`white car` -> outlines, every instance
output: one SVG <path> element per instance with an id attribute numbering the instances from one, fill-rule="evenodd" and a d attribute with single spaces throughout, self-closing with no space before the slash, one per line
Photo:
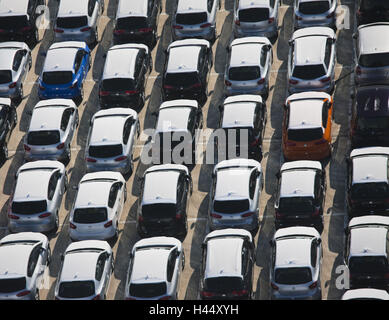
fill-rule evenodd
<path id="1" fill-rule="evenodd" d="M 361 288 L 363 289 L 358 289 L 348 290 L 344 293 L 341 299 L 342 300 L 389 300 L 389 293 L 385 290 L 376 289 L 370 288 Z"/>

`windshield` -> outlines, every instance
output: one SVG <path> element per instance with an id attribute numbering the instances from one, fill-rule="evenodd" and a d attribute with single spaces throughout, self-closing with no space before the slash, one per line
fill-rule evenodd
<path id="1" fill-rule="evenodd" d="M 257 66 L 248 66 L 246 67 L 233 67 L 229 69 L 229 73 L 228 76 L 230 80 L 237 81 L 242 81 L 255 80 L 261 78 L 261 72 L 259 67 Z"/>
<path id="2" fill-rule="evenodd" d="M 117 19 L 116 28 L 116 29 L 121 30 L 137 30 L 143 28 L 147 28 L 148 26 L 146 17 L 138 17 L 135 16 L 131 17 L 121 18 Z"/>
<path id="3" fill-rule="evenodd" d="M 43 145 L 52 145 L 56 144 L 60 142 L 60 134 L 58 130 L 55 130 L 51 131 L 32 131 L 28 133 L 27 140 L 27 144 L 32 145 L 38 145 L 36 146 Z"/>
<path id="4" fill-rule="evenodd" d="M 102 81 L 102 85 L 101 89 L 104 91 L 120 91 L 131 90 L 135 88 L 136 84 L 134 80 L 133 79 L 125 78 L 113 78 L 111 79 L 106 79 Z"/>
<path id="5" fill-rule="evenodd" d="M 177 209 L 175 204 L 167 203 L 158 203 L 160 204 L 155 204 L 143 205 L 142 208 L 142 216 L 146 219 L 152 219 L 150 220 L 159 219 L 170 219 L 175 217 L 177 212 Z"/>
<path id="6" fill-rule="evenodd" d="M 293 77 L 304 80 L 311 80 L 316 79 L 322 77 L 327 74 L 326 73 L 326 72 L 323 65 L 322 64 L 318 64 L 318 65 L 295 66 L 293 72 Z"/>
<path id="7" fill-rule="evenodd" d="M 86 16 L 78 16 L 74 17 L 58 17 L 56 21 L 56 23 L 57 27 L 67 29 L 80 28 L 88 25 L 88 21 Z"/>
<path id="8" fill-rule="evenodd" d="M 90 146 L 89 149 L 89 154 L 91 157 L 100 158 L 109 158 L 118 156 L 122 155 L 123 151 L 122 144 L 117 144 L 119 145 L 110 145 L 94 146 Z"/>
<path id="9" fill-rule="evenodd" d="M 12 212 L 16 214 L 34 214 L 43 212 L 47 210 L 47 202 L 44 200 L 40 201 L 18 202 L 12 202 Z"/>
<path id="10" fill-rule="evenodd" d="M 290 212 L 291 214 L 296 213 L 312 213 L 314 209 L 314 201 L 313 197 L 286 197 L 284 198 L 280 198 L 279 203 L 279 211 L 282 213 L 286 213 Z"/>
<path id="11" fill-rule="evenodd" d="M 133 284 L 130 285 L 129 292 L 130 296 L 141 298 L 151 298 L 161 296 L 165 294 L 166 294 L 167 289 L 166 282 L 160 282 L 156 283 Z"/>
<path id="12" fill-rule="evenodd" d="M 370 68 L 384 67 L 389 66 L 389 53 L 385 52 L 384 53 L 366 54 L 361 55 L 359 58 L 359 62 L 358 62 L 360 66 Z"/>
<path id="13" fill-rule="evenodd" d="M 349 266 L 350 272 L 354 273 L 358 273 L 379 274 L 386 273 L 388 270 L 388 263 L 387 259 L 383 256 L 365 256 L 363 257 L 351 257 L 349 261 Z"/>
<path id="14" fill-rule="evenodd" d="M 321 14 L 326 12 L 330 9 L 329 2 L 328 0 L 324 1 L 319 1 L 305 2 L 301 2 L 299 6 L 299 11 L 303 14 Z"/>
<path id="15" fill-rule="evenodd" d="M 207 22 L 208 17 L 206 12 L 199 12 L 197 13 L 193 13 L 177 14 L 176 17 L 176 22 L 177 24 L 188 25 L 195 25 Z"/>
<path id="16" fill-rule="evenodd" d="M 7 83 L 12 82 L 12 72 L 9 70 L 0 70 L 0 84 L 4 84 Z"/>
<path id="17" fill-rule="evenodd" d="M 323 138 L 323 129 L 321 128 L 312 128 L 308 129 L 289 129 L 288 132 L 288 139 L 294 141 L 311 141 L 321 139 Z"/>
<path id="18" fill-rule="evenodd" d="M 73 281 L 69 282 L 62 282 L 59 287 L 59 291 L 58 295 L 61 297 L 66 298 L 83 298 L 91 296 L 95 294 L 95 285 L 93 281 Z"/>
<path id="19" fill-rule="evenodd" d="M 382 183 L 357 183 L 351 186 L 351 194 L 353 199 L 360 199 L 381 198 L 385 198 L 389 197 L 389 191 L 388 184 L 384 182 L 380 182 Z"/>
<path id="20" fill-rule="evenodd" d="M 312 276 L 311 271 L 309 268 L 301 267 L 297 267 L 295 268 L 280 268 L 276 269 L 275 274 L 275 282 L 279 284 L 290 285 L 304 284 L 312 281 Z"/>
<path id="21" fill-rule="evenodd" d="M 207 291 L 216 292 L 222 293 L 229 292 L 236 290 L 242 290 L 243 288 L 243 279 L 240 277 L 211 277 L 213 278 L 209 278 L 205 279 L 204 285 L 204 289 Z"/>
<path id="22" fill-rule="evenodd" d="M 269 9 L 267 8 L 248 8 L 250 9 L 245 9 L 239 10 L 239 20 L 242 22 L 257 22 L 267 20 L 269 19 Z"/>
<path id="23" fill-rule="evenodd" d="M 384 117 L 358 117 L 357 122 L 357 127 L 359 130 L 376 129 L 389 129 L 389 117 L 382 116 Z"/>
<path id="24" fill-rule="evenodd" d="M 86 224 L 93 223 L 99 223 L 107 221 L 107 209 L 105 208 L 82 208 L 80 209 L 76 209 L 74 212 L 73 221 L 76 223 Z"/>
<path id="25" fill-rule="evenodd" d="M 44 72 L 42 81 L 46 84 L 50 85 L 63 84 L 67 84 L 73 81 L 73 73 L 70 71 L 54 71 L 50 72 Z"/>
<path id="26" fill-rule="evenodd" d="M 192 72 L 188 73 L 184 72 L 186 73 L 168 73 L 165 75 L 164 84 L 170 86 L 177 88 L 178 87 L 187 87 L 192 86 L 200 82 L 197 72 Z"/>
<path id="27" fill-rule="evenodd" d="M 389 10 L 389 3 L 388 1 L 378 0 L 361 0 L 360 9 L 365 11 L 376 10 Z"/>
<path id="28" fill-rule="evenodd" d="M 10 293 L 20 291 L 26 288 L 26 278 L 24 277 L 19 277 L 21 278 L 0 279 L 0 293 Z"/>
<path id="29" fill-rule="evenodd" d="M 238 200 L 214 201 L 214 211 L 216 212 L 229 214 L 238 213 L 244 212 L 249 210 L 249 201 L 248 199 L 244 199 L 242 200 Z"/>
<path id="30" fill-rule="evenodd" d="M 0 29 L 10 30 L 17 30 L 27 26 L 28 25 L 27 16 L 24 15 L 20 16 L 8 15 L 10 16 L 4 16 L 0 17 Z"/>

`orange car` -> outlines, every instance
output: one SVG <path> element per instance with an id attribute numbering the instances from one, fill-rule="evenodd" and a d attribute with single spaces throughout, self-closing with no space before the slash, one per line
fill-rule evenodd
<path id="1" fill-rule="evenodd" d="M 284 157 L 286 161 L 305 160 L 321 160 L 331 155 L 331 137 L 332 111 L 333 103 L 332 98 L 329 94 L 322 92 L 304 92 L 289 96 L 285 104 L 285 109 L 283 121 L 283 133 L 282 142 Z"/>

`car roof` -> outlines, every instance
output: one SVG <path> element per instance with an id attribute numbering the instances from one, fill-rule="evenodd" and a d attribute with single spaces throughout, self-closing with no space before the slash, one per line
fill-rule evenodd
<path id="1" fill-rule="evenodd" d="M 248 231 L 244 229 L 228 228 L 225 229 L 215 230 L 207 234 L 204 240 L 204 242 L 206 242 L 216 237 L 236 237 L 234 236 L 243 237 L 247 237 L 251 243 L 253 241 L 252 234 Z"/>
<path id="2" fill-rule="evenodd" d="M 341 299 L 343 300 L 362 299 L 374 299 L 385 300 L 389 300 L 389 293 L 385 290 L 369 288 L 363 288 L 361 289 L 357 289 L 347 290 L 343 295 Z"/>
<path id="3" fill-rule="evenodd" d="M 257 104 L 257 102 L 244 101 L 242 102 L 237 101 L 232 103 L 224 103 L 224 107 L 222 125 L 223 128 L 246 127 L 254 127 L 254 123 L 255 111 Z"/>
<path id="4" fill-rule="evenodd" d="M 302 28 L 295 31 L 294 32 L 292 36 L 291 40 L 294 40 L 298 38 L 309 36 L 309 37 L 314 36 L 318 36 L 322 37 L 323 36 L 331 38 L 336 38 L 336 34 L 332 28 L 326 27 L 305 27 L 307 28 Z"/>
<path id="5" fill-rule="evenodd" d="M 47 242 L 48 240 L 47 236 L 41 233 L 35 232 L 20 232 L 18 233 L 10 234 L 6 236 L 0 240 L 0 244 L 3 244 L 7 242 L 22 241 L 32 241 Z"/>
<path id="6" fill-rule="evenodd" d="M 162 104 L 159 111 L 158 120 L 156 128 L 156 132 L 187 131 L 188 126 L 189 116 L 194 107 L 189 105 L 170 105 Z"/>
<path id="7" fill-rule="evenodd" d="M 386 241 L 388 230 L 389 229 L 377 226 L 368 226 L 362 227 L 352 228 L 350 232 L 351 236 L 350 251 L 350 256 L 376 255 L 386 255 Z"/>
<path id="8" fill-rule="evenodd" d="M 8 70 L 13 71 L 12 69 L 15 53 L 21 48 L 1 48 L 0 46 L 0 69 L 4 70 Z"/>
<path id="9" fill-rule="evenodd" d="M 226 200 L 249 199 L 249 183 L 252 169 L 241 167 L 243 168 L 230 168 L 223 170 L 217 170 L 217 181 L 215 193 L 215 200 L 221 201 Z"/>
<path id="10" fill-rule="evenodd" d="M 169 54 L 166 72 L 170 73 L 198 72 L 198 67 L 199 55 L 201 48 L 200 46 L 191 46 L 187 45 L 189 46 L 174 47 L 169 50 Z"/>
<path id="11" fill-rule="evenodd" d="M 61 123 L 62 117 L 64 110 L 72 106 L 57 104 L 49 105 L 45 105 L 36 105 L 33 110 L 29 128 L 29 132 L 31 131 L 54 130 L 60 130 Z"/>
<path id="12" fill-rule="evenodd" d="M 28 2 L 30 1 L 26 0 L 17 0 L 19 1 L 11 0 L 1 0 L 0 3 L 0 15 L 23 15 L 27 14 Z"/>
<path id="13" fill-rule="evenodd" d="M 142 204 L 167 203 L 177 203 L 177 191 L 178 179 L 181 173 L 177 171 L 170 171 L 164 170 L 162 171 L 153 171 L 145 173 L 144 188 L 143 195 Z"/>
<path id="14" fill-rule="evenodd" d="M 17 244 L 14 245 L 4 246 L 0 246 L 0 278 L 13 278 L 19 276 L 27 276 L 27 270 L 28 262 L 31 252 L 35 245 Z"/>
<path id="15" fill-rule="evenodd" d="M 356 95 L 357 110 L 358 114 L 365 116 L 376 116 L 380 115 L 384 116 L 388 115 L 389 111 L 389 86 L 385 85 L 376 85 L 372 86 L 363 86 L 358 88 Z"/>
<path id="16" fill-rule="evenodd" d="M 60 1 L 57 17 L 67 17 L 76 16 L 87 15 L 88 13 L 88 4 L 89 0 L 80 0 L 76 1 L 71 1 L 73 2 L 65 1 Z"/>
<path id="17" fill-rule="evenodd" d="M 320 162 L 319 161 L 301 160 L 297 160 L 299 161 L 295 161 L 287 162 L 282 165 L 280 170 L 281 172 L 286 170 L 295 169 L 313 169 L 322 170 L 322 166 Z"/>
<path id="18" fill-rule="evenodd" d="M 389 148 L 381 147 L 370 147 L 366 148 L 355 149 L 351 152 L 350 157 L 352 159 L 353 169 L 353 175 L 352 179 L 353 183 L 359 183 L 382 182 L 388 182 L 388 164 Z"/>
<path id="19" fill-rule="evenodd" d="M 81 240 L 83 241 L 78 241 L 70 243 L 68 247 L 66 249 L 65 253 L 74 250 L 93 248 L 105 250 L 109 252 L 113 251 L 108 243 L 108 242 L 101 240 Z"/>
<path id="20" fill-rule="evenodd" d="M 266 7 L 266 8 L 270 7 L 269 0 L 239 0 L 239 4 L 238 8 L 239 10 L 251 8 L 258 7 Z"/>
<path id="21" fill-rule="evenodd" d="M 379 36 L 386 34 L 389 30 L 389 23 L 381 22 L 377 22 L 379 23 L 374 23 L 362 25 L 358 27 L 358 45 L 360 54 L 372 54 L 385 52 L 389 52 L 389 41 L 384 37 Z"/>
<path id="22" fill-rule="evenodd" d="M 299 237 L 283 238 L 276 240 L 276 250 L 275 267 L 293 267 L 302 266 L 306 267 L 311 266 L 311 248 L 312 238 L 304 237 L 304 234 Z"/>
<path id="23" fill-rule="evenodd" d="M 361 216 L 352 218 L 349 223 L 348 227 L 351 228 L 357 227 L 361 225 L 384 225 L 389 227 L 389 217 L 385 216 L 375 215 L 364 215 L 366 216 Z"/>
<path id="24" fill-rule="evenodd" d="M 288 129 L 299 129 L 318 128 L 322 128 L 322 110 L 324 104 L 322 100 L 316 100 L 306 100 L 292 101 L 289 105 L 289 124 Z"/>
<path id="25" fill-rule="evenodd" d="M 267 38 L 261 37 L 247 37 L 236 39 L 231 42 L 230 48 L 231 48 L 229 67 L 259 66 L 260 64 L 261 50 L 264 45 L 270 44 Z"/>
<path id="26" fill-rule="evenodd" d="M 46 58 L 44 64 L 43 72 L 64 71 L 74 71 L 74 65 L 76 54 L 79 48 L 71 47 L 65 47 L 63 48 L 50 48 L 47 52 Z"/>
<path id="27" fill-rule="evenodd" d="M 323 36 L 306 36 L 308 37 L 299 38 L 295 40 L 294 53 L 294 65 L 299 66 L 312 65 L 323 64 L 325 55 L 326 41 L 327 37 Z"/>
<path id="28" fill-rule="evenodd" d="M 185 13 L 198 12 L 202 12 L 207 11 L 207 0 L 178 0 L 177 9 L 177 13 Z"/>
<path id="29" fill-rule="evenodd" d="M 301 170 L 297 169 L 296 170 L 284 171 L 281 176 L 280 198 L 293 197 L 314 197 L 314 190 L 315 182 L 316 170 L 305 169 Z"/>
<path id="30" fill-rule="evenodd" d="M 320 238 L 320 234 L 318 232 L 315 228 L 311 227 L 295 226 L 297 227 L 291 227 L 281 228 L 276 231 L 274 235 L 274 239 L 285 237 L 298 236 L 306 236 L 311 237 Z"/>
<path id="31" fill-rule="evenodd" d="M 69 252 L 67 251 L 63 263 L 61 273 L 60 281 L 74 281 L 91 280 L 95 281 L 96 266 L 98 258 L 101 253 L 96 251 L 87 251 Z"/>
<path id="32" fill-rule="evenodd" d="M 130 16 L 136 16 L 147 17 L 148 5 L 148 0 L 130 0 L 132 1 L 124 0 L 119 0 L 116 17 L 117 19 Z"/>
<path id="33" fill-rule="evenodd" d="M 331 102 L 331 95 L 325 92 L 313 91 L 308 91 L 306 92 L 296 93 L 291 95 L 287 98 L 285 103 L 301 100 L 320 100 L 320 99 L 324 101 L 325 100 L 330 100 Z"/>

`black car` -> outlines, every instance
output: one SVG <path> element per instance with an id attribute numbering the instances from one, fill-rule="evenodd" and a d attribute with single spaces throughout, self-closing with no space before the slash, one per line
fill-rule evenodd
<path id="1" fill-rule="evenodd" d="M 169 46 L 166 52 L 166 57 L 165 70 L 163 74 L 162 85 L 162 97 L 164 101 L 168 100 L 183 99 L 194 99 L 198 101 L 201 106 L 206 103 L 208 94 L 207 89 L 209 73 L 213 65 L 212 54 L 212 50 L 210 44 L 207 40 L 197 39 L 187 39 L 173 42 Z"/>
<path id="2" fill-rule="evenodd" d="M 8 158 L 8 149 L 7 145 L 10 138 L 11 134 L 17 123 L 17 116 L 16 109 L 7 98 L 1 98 L 0 101 L 0 152 L 1 160 L 4 161 Z"/>
<path id="3" fill-rule="evenodd" d="M 356 93 L 352 95 L 354 99 L 352 107 L 352 113 L 350 129 L 350 135 L 352 148 L 355 148 L 369 146 L 389 146 L 389 85 L 375 85 L 373 86 L 361 86 L 356 89 Z"/>
<path id="4" fill-rule="evenodd" d="M 362 25 L 377 22 L 389 22 L 389 2 L 384 0 L 358 0 L 358 7 L 356 15 L 357 15 L 357 21 L 358 25 Z"/>
<path id="5" fill-rule="evenodd" d="M 161 0 L 120 0 L 118 6 L 113 35 L 114 44 L 120 44 L 133 42 L 146 44 L 150 47 L 153 47 L 157 41 L 157 32 L 159 16 L 162 10 Z"/>
<path id="6" fill-rule="evenodd" d="M 152 66 L 152 60 L 147 46 L 142 44 L 124 44 L 111 47 L 106 56 L 106 60 L 104 69 L 100 84 L 99 93 L 100 107 L 103 109 L 118 107 L 129 107 L 138 110 L 144 106 L 145 100 L 145 85 L 147 75 L 151 72 Z"/>
<path id="7" fill-rule="evenodd" d="M 164 236 L 185 237 L 187 230 L 187 212 L 189 205 L 189 201 L 192 190 L 192 182 L 190 174 L 188 170 L 184 165 L 161 165 L 153 166 L 146 171 L 142 179 L 140 201 L 138 209 L 137 230 L 140 237 Z"/>
<path id="8" fill-rule="evenodd" d="M 37 43 L 39 38 L 37 24 L 38 17 L 44 13 L 45 0 L 2 0 L 0 3 L 0 41 L 12 41 L 12 40 L 25 42 L 31 47 Z"/>

